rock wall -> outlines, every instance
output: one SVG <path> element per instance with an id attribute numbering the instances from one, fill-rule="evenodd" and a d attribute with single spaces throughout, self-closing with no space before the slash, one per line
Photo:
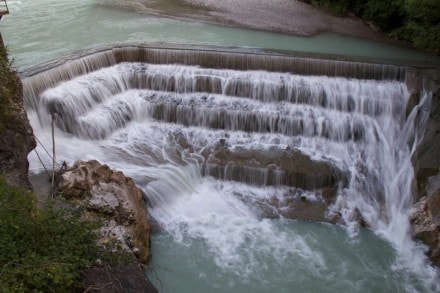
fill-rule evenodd
<path id="1" fill-rule="evenodd" d="M 66 197 L 85 207 L 88 214 L 97 217 L 104 218 L 104 224 L 100 230 L 100 243 L 106 243 L 112 240 L 118 241 L 122 247 L 133 252 L 140 262 L 145 263 L 150 259 L 150 226 L 148 221 L 145 198 L 140 189 L 136 187 L 134 181 L 119 171 L 113 171 L 106 165 L 102 165 L 97 161 L 93 160 L 87 162 L 79 161 L 74 164 L 74 166 L 62 174 L 57 186 L 59 191 Z"/>
<path id="2" fill-rule="evenodd" d="M 0 176 L 4 176 L 7 182 L 11 185 L 17 187 L 31 187 L 28 178 L 28 165 L 27 157 L 28 153 L 34 149 L 36 145 L 32 129 L 30 125 L 25 111 L 23 105 L 22 85 L 17 73 L 12 67 L 7 57 L 7 53 L 0 35 Z"/>
<path id="3" fill-rule="evenodd" d="M 415 94 L 423 89 L 431 90 L 433 94 L 428 123 L 422 139 L 418 146 L 413 158 L 413 162 L 415 173 L 415 203 L 411 215 L 412 231 L 414 238 L 420 240 L 428 246 L 428 250 L 427 254 L 435 265 L 440 265 L 440 70 L 413 70 L 410 73 L 409 86 Z"/>

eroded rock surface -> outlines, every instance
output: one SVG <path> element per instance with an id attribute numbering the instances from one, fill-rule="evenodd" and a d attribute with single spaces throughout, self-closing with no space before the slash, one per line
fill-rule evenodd
<path id="1" fill-rule="evenodd" d="M 103 165 L 97 161 L 93 160 L 87 162 L 79 161 L 74 164 L 74 166 L 61 175 L 58 185 L 58 189 L 65 197 L 76 200 L 81 205 L 85 206 L 88 212 L 97 215 L 103 215 L 106 219 L 105 223 L 100 231 L 100 241 L 105 243 L 112 239 L 117 240 L 125 248 L 131 250 L 142 263 L 147 262 L 150 257 L 150 226 L 148 220 L 145 200 L 140 189 L 136 187 L 134 181 L 119 171 L 113 171 L 107 165 Z"/>
<path id="2" fill-rule="evenodd" d="M 411 218 L 412 230 L 414 238 L 418 239 L 428 246 L 428 255 L 435 265 L 440 265 L 440 146 L 440 70 L 427 70 L 419 72 L 413 69 L 409 76 L 409 88 L 416 94 L 424 89 L 432 90 L 433 94 L 430 109 L 427 127 L 413 157 L 413 163 L 415 171 L 415 203 L 412 210 Z"/>
<path id="3" fill-rule="evenodd" d="M 428 197 L 424 197 L 417 202 L 412 209 L 411 218 L 412 229 L 413 237 L 421 241 L 428 246 L 428 256 L 436 265 L 440 265 L 440 189 L 438 189 Z"/>
<path id="4" fill-rule="evenodd" d="M 307 190 L 314 190 L 324 188 L 336 188 L 340 182 L 344 185 L 348 184 L 349 173 L 340 169 L 334 163 L 327 160 L 316 160 L 296 149 L 273 147 L 267 150 L 253 149 L 249 149 L 239 146 L 229 147 L 226 141 L 216 144 L 213 149 L 206 148 L 202 154 L 205 158 L 205 162 L 203 166 L 203 173 L 217 178 L 242 182 L 246 182 L 255 185 L 261 185 L 265 186 L 276 185 L 283 185 L 290 186 Z"/>
<path id="5" fill-rule="evenodd" d="M 23 101 L 22 84 L 16 71 L 12 69 L 9 63 L 4 45 L 0 33 L 0 175 L 5 177 L 6 181 L 11 185 L 17 187 L 31 187 L 28 178 L 28 170 L 29 164 L 27 158 L 28 153 L 32 151 L 36 145 L 32 130 L 23 105 Z"/>

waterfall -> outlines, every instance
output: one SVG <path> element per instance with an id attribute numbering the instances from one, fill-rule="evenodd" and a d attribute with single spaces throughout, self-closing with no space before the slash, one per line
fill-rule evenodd
<path id="1" fill-rule="evenodd" d="M 259 70 L 283 72 L 305 75 L 338 76 L 342 77 L 381 80 L 393 80 L 404 81 L 406 74 L 406 67 L 400 66 L 331 60 L 326 60 L 311 58 L 303 58 L 291 56 L 259 53 L 246 53 L 205 49 L 203 50 L 167 48 L 139 46 L 128 46 L 124 47 L 117 47 L 78 54 L 59 60 L 49 62 L 43 66 L 28 69 L 23 75 L 27 77 L 24 81 L 29 84 L 25 86 L 25 96 L 29 97 L 26 103 L 32 103 L 36 96 L 45 89 L 65 80 L 122 62 L 142 62 L 156 64 L 171 64 L 194 65 L 210 68 L 241 70 Z"/>
<path id="2" fill-rule="evenodd" d="M 281 258 L 296 254 L 296 249 L 302 250 L 302 261 L 310 260 L 313 254 L 300 236 L 289 236 L 258 216 L 268 211 L 273 215 L 282 217 L 293 213 L 291 202 L 303 198 L 316 203 L 324 203 L 329 190 L 335 194 L 326 215 L 346 224 L 351 234 L 356 235 L 361 220 L 377 234 L 390 242 L 397 251 L 396 269 L 417 266 L 414 270 L 430 286 L 435 286 L 436 272 L 424 263 L 423 249 L 410 239 L 408 215 L 412 200 L 411 183 L 414 177 L 411 161 L 411 155 L 417 143 L 416 122 L 424 119 L 422 108 L 430 104 L 430 93 L 424 93 L 420 103 L 407 118 L 406 112 L 409 93 L 405 82 L 406 68 L 397 66 L 301 58 L 291 56 L 203 50 L 138 47 L 133 46 L 112 48 L 67 61 L 47 64 L 41 69 L 32 69 L 23 81 L 26 105 L 37 135 L 49 136 L 51 114 L 56 115 L 57 139 L 63 151 L 56 156 L 69 162 L 90 157 L 101 160 L 133 177 L 146 193 L 151 206 L 151 216 L 178 241 L 184 241 L 189 236 L 203 239 L 213 254 L 217 265 L 225 269 L 232 267 L 249 277 L 256 267 L 246 267 L 240 257 L 234 258 L 245 243 L 235 242 L 229 246 L 231 239 L 213 232 L 217 229 L 223 233 L 246 238 L 251 247 L 261 240 L 254 232 L 257 226 L 276 238 L 275 243 L 267 243 L 268 249 L 279 250 Z M 319 271 L 327 266 L 318 253 L 310 265 Z M 270 229 L 279 230 L 285 241 L 292 241 L 291 248 L 279 243 L 282 239 Z M 406 290 L 417 291 L 418 285 L 405 284 Z M 245 254 L 244 258 L 253 263 L 254 254 Z"/>

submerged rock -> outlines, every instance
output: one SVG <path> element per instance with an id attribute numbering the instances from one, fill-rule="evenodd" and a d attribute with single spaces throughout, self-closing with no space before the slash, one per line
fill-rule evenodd
<path id="1" fill-rule="evenodd" d="M 290 219 L 296 219 L 305 221 L 322 222 L 336 223 L 338 219 L 337 217 L 329 217 L 327 214 L 328 205 L 323 201 L 319 199 L 315 200 L 310 200 L 303 197 L 298 197 L 294 195 L 290 196 L 287 195 L 282 199 L 275 197 L 265 200 L 256 201 L 252 204 L 258 209 L 257 211 L 260 216 L 270 218 L 275 218 L 282 217 Z"/>
<path id="2" fill-rule="evenodd" d="M 335 163 L 328 160 L 315 160 L 308 155 L 296 149 L 273 147 L 267 150 L 255 149 L 249 149 L 237 146 L 233 147 L 228 147 L 223 140 L 212 149 L 206 148 L 202 154 L 205 158 L 205 162 L 202 169 L 202 174 L 212 176 L 220 179 L 244 182 L 259 186 L 275 186 L 284 185 L 298 188 L 306 190 L 314 190 L 323 188 L 327 188 L 331 189 L 337 187 L 341 182 L 343 186 L 347 184 L 349 176 L 347 172 L 338 168 Z"/>
<path id="3" fill-rule="evenodd" d="M 79 161 L 74 164 L 74 166 L 61 175 L 58 185 L 58 191 L 68 198 L 74 199 L 81 205 L 85 206 L 88 212 L 97 215 L 102 215 L 106 220 L 103 226 L 100 230 L 100 241 L 104 243 L 110 239 L 117 240 L 124 249 L 131 250 L 136 257 L 143 263 L 148 261 L 150 257 L 150 227 L 147 215 L 145 199 L 140 189 L 136 187 L 134 181 L 119 171 L 113 171 L 106 165 L 102 165 L 97 161 L 93 160 L 87 162 Z"/>
<path id="4" fill-rule="evenodd" d="M 257 215 L 263 218 L 277 218 L 282 217 L 284 218 L 318 222 L 339 223 L 340 221 L 339 215 L 330 215 L 328 212 L 328 208 L 334 201 L 337 196 L 337 189 L 323 188 L 319 190 L 307 191 L 297 188 L 289 188 L 280 196 L 275 195 L 271 196 L 265 196 L 261 198 L 257 196 L 245 197 L 241 197 L 241 200 L 252 207 L 256 211 Z"/>

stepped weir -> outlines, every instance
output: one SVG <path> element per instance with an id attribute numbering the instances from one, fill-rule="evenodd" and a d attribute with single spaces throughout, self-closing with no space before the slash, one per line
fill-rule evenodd
<path id="1" fill-rule="evenodd" d="M 104 149 L 107 154 L 102 160 L 130 162 L 135 177 L 144 188 L 152 206 L 161 206 L 172 197 L 209 177 L 223 182 L 230 181 L 256 187 L 272 186 L 279 189 L 278 195 L 262 201 L 280 211 L 290 203 L 282 197 L 307 195 L 315 200 L 333 204 L 328 212 L 339 215 L 339 221 L 352 222 L 361 217 L 371 228 L 391 225 L 397 214 L 406 212 L 411 202 L 412 167 L 410 157 L 417 135 L 412 118 L 423 124 L 424 119 L 419 112 L 407 116 L 407 106 L 410 95 L 406 83 L 407 68 L 400 66 L 298 57 L 280 53 L 272 54 L 252 51 L 242 52 L 232 49 L 128 45 L 75 54 L 27 71 L 23 80 L 26 107 L 34 114 L 41 129 L 50 128 L 52 115 L 64 140 L 87 141 Z M 429 103 L 429 93 L 421 96 L 421 103 Z M 66 160 L 81 159 L 67 156 Z"/>
<path id="2" fill-rule="evenodd" d="M 126 159 L 139 161 L 141 165 L 157 167 L 165 163 L 182 166 L 195 164 L 200 175 L 260 186 L 285 186 L 316 193 L 318 198 L 330 189 L 334 196 L 358 203 L 351 210 L 352 215 L 361 212 L 366 208 L 371 214 L 371 205 L 375 207 L 374 217 L 380 217 L 381 210 L 390 199 L 384 176 L 396 176 L 387 172 L 389 156 L 395 161 L 396 143 L 402 144 L 400 134 L 406 120 L 406 106 L 409 96 L 405 82 L 407 67 L 334 60 L 326 60 L 256 52 L 239 53 L 233 50 L 128 46 L 105 49 L 81 54 L 44 65 L 38 69 L 29 70 L 23 82 L 26 108 L 38 112 L 39 123 L 44 127 L 50 125 L 50 117 L 55 114 L 57 127 L 64 133 L 86 140 L 97 141 L 110 139 L 134 122 L 148 124 L 147 142 L 130 146 L 135 153 L 125 153 Z M 160 181 L 149 177 L 144 183 Z"/>
<path id="3" fill-rule="evenodd" d="M 429 114 L 431 94 L 425 91 L 420 94 L 418 105 L 409 107 L 410 94 L 406 82 L 408 68 L 400 66 L 299 57 L 281 53 L 267 53 L 250 50 L 226 48 L 127 45 L 82 52 L 47 63 L 24 72 L 23 87 L 26 105 L 31 122 L 40 140 L 50 140 L 53 116 L 56 127 L 57 158 L 71 163 L 76 160 L 93 158 L 121 170 L 136 181 L 148 198 L 150 215 L 179 242 L 186 236 L 204 240 L 219 267 L 224 266 L 223 259 L 238 254 L 239 247 L 230 246 L 231 241 L 244 238 L 252 244 L 267 223 L 255 218 L 281 217 L 321 220 L 345 223 L 349 229 L 363 223 L 385 238 L 413 265 L 423 259 L 410 239 L 408 216 L 412 201 L 412 182 L 414 175 L 411 157 Z M 230 269 L 242 273 L 241 263 L 231 259 Z M 213 231 L 229 227 L 236 228 L 222 232 L 220 239 Z M 222 237 L 228 233 L 237 233 L 234 239 Z M 286 251 L 293 255 L 298 254 L 289 246 Z M 265 242 L 269 248 L 281 244 Z M 272 236 L 281 237 L 284 231 Z"/>

